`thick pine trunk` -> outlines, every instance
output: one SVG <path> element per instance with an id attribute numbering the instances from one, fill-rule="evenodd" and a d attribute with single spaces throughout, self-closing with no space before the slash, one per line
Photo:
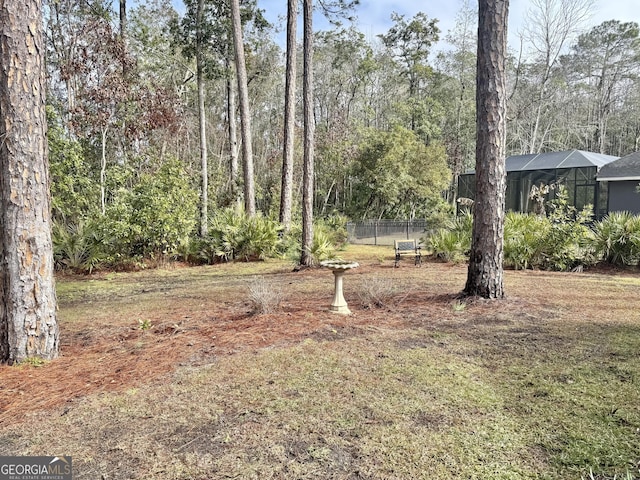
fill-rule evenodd
<path id="1" fill-rule="evenodd" d="M 287 41 L 285 87 L 285 108 L 283 154 L 282 180 L 281 187 L 281 198 L 279 219 L 285 230 L 289 231 L 291 225 L 292 211 L 294 152 L 295 108 L 296 76 L 296 59 L 297 47 L 296 43 L 297 21 L 297 0 L 288 0 L 287 23 Z"/>
<path id="2" fill-rule="evenodd" d="M 303 186 L 302 215 L 302 249 L 300 265 L 310 266 L 313 260 L 310 252 L 313 244 L 313 190 L 314 168 L 314 146 L 315 128 L 313 106 L 313 57 L 312 0 L 303 0 L 303 66 L 303 112 L 304 119 Z"/>
<path id="3" fill-rule="evenodd" d="M 0 7 L 0 152 L 0 362 L 12 363 L 31 357 L 56 358 L 59 347 L 59 333 L 56 317 L 56 299 L 53 272 L 48 166 L 46 134 L 44 52 L 42 33 L 41 4 L 39 0 L 5 1 Z"/>
<path id="4" fill-rule="evenodd" d="M 508 0 L 479 0 L 478 54 L 477 59 L 477 92 L 476 96 L 477 112 L 476 181 L 472 243 L 465 294 L 471 296 L 480 296 L 486 298 L 500 298 L 504 297 L 503 271 L 504 216 L 506 183 L 505 158 L 506 120 L 506 82 L 505 67 L 508 9 Z"/>
<path id="5" fill-rule="evenodd" d="M 245 211 L 248 216 L 252 217 L 256 214 L 255 197 L 254 173 L 249 100 L 247 75 L 246 70 L 240 11 L 239 4 L 239 0 L 231 0 L 231 12 L 236 66 L 241 122 L 241 130 L 244 173 L 244 195 Z"/>

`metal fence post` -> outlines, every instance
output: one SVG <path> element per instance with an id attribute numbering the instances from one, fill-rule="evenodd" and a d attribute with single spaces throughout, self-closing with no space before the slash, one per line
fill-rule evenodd
<path id="1" fill-rule="evenodd" d="M 374 223 L 374 245 L 377 246 L 378 228 L 378 223 L 377 219 Z"/>

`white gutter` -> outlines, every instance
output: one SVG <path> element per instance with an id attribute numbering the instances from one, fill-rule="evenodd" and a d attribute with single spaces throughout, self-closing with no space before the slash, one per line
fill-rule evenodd
<path id="1" fill-rule="evenodd" d="M 640 181 L 640 176 L 633 176 L 631 177 L 596 177 L 597 182 L 598 181 Z"/>

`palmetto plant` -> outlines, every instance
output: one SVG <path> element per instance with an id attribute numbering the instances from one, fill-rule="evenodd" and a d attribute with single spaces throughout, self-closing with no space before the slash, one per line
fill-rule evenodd
<path id="1" fill-rule="evenodd" d="M 438 230 L 426 239 L 425 243 L 435 256 L 446 261 L 453 262 L 458 262 L 465 261 L 471 247 L 471 235 L 473 220 L 471 212 L 467 212 L 446 223 L 445 227 Z"/>
<path id="2" fill-rule="evenodd" d="M 504 237 L 504 259 L 505 265 L 518 269 L 526 269 L 540 264 L 542 259 L 540 258 L 544 247 L 544 240 L 550 228 L 550 222 L 546 217 L 530 214 L 510 212 L 505 216 Z"/>
<path id="3" fill-rule="evenodd" d="M 238 250 L 238 255 L 247 259 L 252 257 L 262 259 L 272 256 L 275 254 L 279 241 L 279 236 L 280 226 L 277 222 L 259 215 L 250 218 L 246 218 L 243 225 L 246 235 L 243 246 Z"/>
<path id="4" fill-rule="evenodd" d="M 218 214 L 212 223 L 209 236 L 203 247 L 205 256 L 211 261 L 213 251 L 215 257 L 226 259 L 241 259 L 245 260 L 253 258 L 263 259 L 275 254 L 280 241 L 279 235 L 280 227 L 278 223 L 268 218 L 258 215 L 250 217 L 243 213 L 238 213 L 231 210 L 227 210 Z"/>
<path id="5" fill-rule="evenodd" d="M 55 264 L 58 269 L 68 269 L 77 273 L 90 273 L 100 261 L 102 256 L 98 237 L 93 229 L 82 221 L 75 224 L 67 224 L 60 222 L 54 222 L 52 229 L 52 238 Z"/>
<path id="6" fill-rule="evenodd" d="M 321 225 L 317 225 L 314 229 L 313 241 L 309 252 L 312 264 L 315 265 L 319 265 L 321 261 L 336 258 L 337 253 L 335 245 L 332 240 L 332 233 L 327 230 L 326 227 L 322 227 Z"/>
<path id="7" fill-rule="evenodd" d="M 620 266 L 627 265 L 636 265 L 640 260 L 640 217 L 634 215 L 629 212 L 612 212 L 594 225 L 594 235 L 592 241 L 592 245 L 600 258 L 609 263 Z"/>

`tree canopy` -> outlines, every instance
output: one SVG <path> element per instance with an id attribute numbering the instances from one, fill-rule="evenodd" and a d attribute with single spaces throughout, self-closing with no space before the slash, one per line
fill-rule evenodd
<path id="1" fill-rule="evenodd" d="M 114 29 L 118 15 L 107 0 L 69 1 L 48 3 L 45 16 L 49 116 L 53 126 L 49 133 L 54 217 L 69 227 L 107 222 L 109 207 L 133 201 L 129 195 L 166 164 L 178 163 L 186 179 L 185 186 L 211 214 L 207 226 L 219 211 L 237 204 L 245 183 L 237 156 L 243 141 L 250 144 L 253 156 L 255 208 L 271 219 L 278 217 L 282 191 L 290 192 L 291 224 L 300 223 L 302 207 L 303 145 L 302 89 L 295 89 L 289 101 L 294 120 L 289 121 L 287 137 L 292 181 L 283 182 L 284 117 L 286 64 L 277 26 L 267 25 L 255 1 L 240 1 L 247 90 L 246 110 L 251 122 L 251 138 L 237 140 L 238 117 L 229 2 L 222 0 L 192 1 L 181 14 L 166 0 L 136 4 L 129 10 L 126 37 Z M 390 12 L 389 30 L 371 39 L 348 22 L 354 2 L 320 1 L 310 5 L 331 18 L 328 29 L 313 32 L 313 94 L 308 113 L 315 127 L 314 164 L 309 200 L 315 216 L 342 214 L 352 218 L 425 217 L 456 201 L 456 176 L 473 167 L 475 146 L 475 82 L 477 13 L 471 1 L 464 4 L 451 31 L 442 33 L 439 21 L 426 11 L 409 18 Z M 507 106 L 506 155 L 575 148 L 622 156 L 640 148 L 640 53 L 638 24 L 613 21 L 589 27 L 579 21 L 591 9 L 589 0 L 572 7 L 576 22 L 560 22 L 563 0 L 533 3 L 529 16 L 547 29 L 549 44 L 539 35 L 522 35 L 523 46 L 507 52 L 506 64 Z M 202 78 L 198 83 L 196 42 L 202 46 Z M 198 6 L 201 2 L 202 23 L 196 28 Z M 301 38 L 291 44 L 302 52 Z M 183 231 L 185 237 L 193 238 L 196 231 Z M 303 85 L 301 77 L 293 85 Z"/>

